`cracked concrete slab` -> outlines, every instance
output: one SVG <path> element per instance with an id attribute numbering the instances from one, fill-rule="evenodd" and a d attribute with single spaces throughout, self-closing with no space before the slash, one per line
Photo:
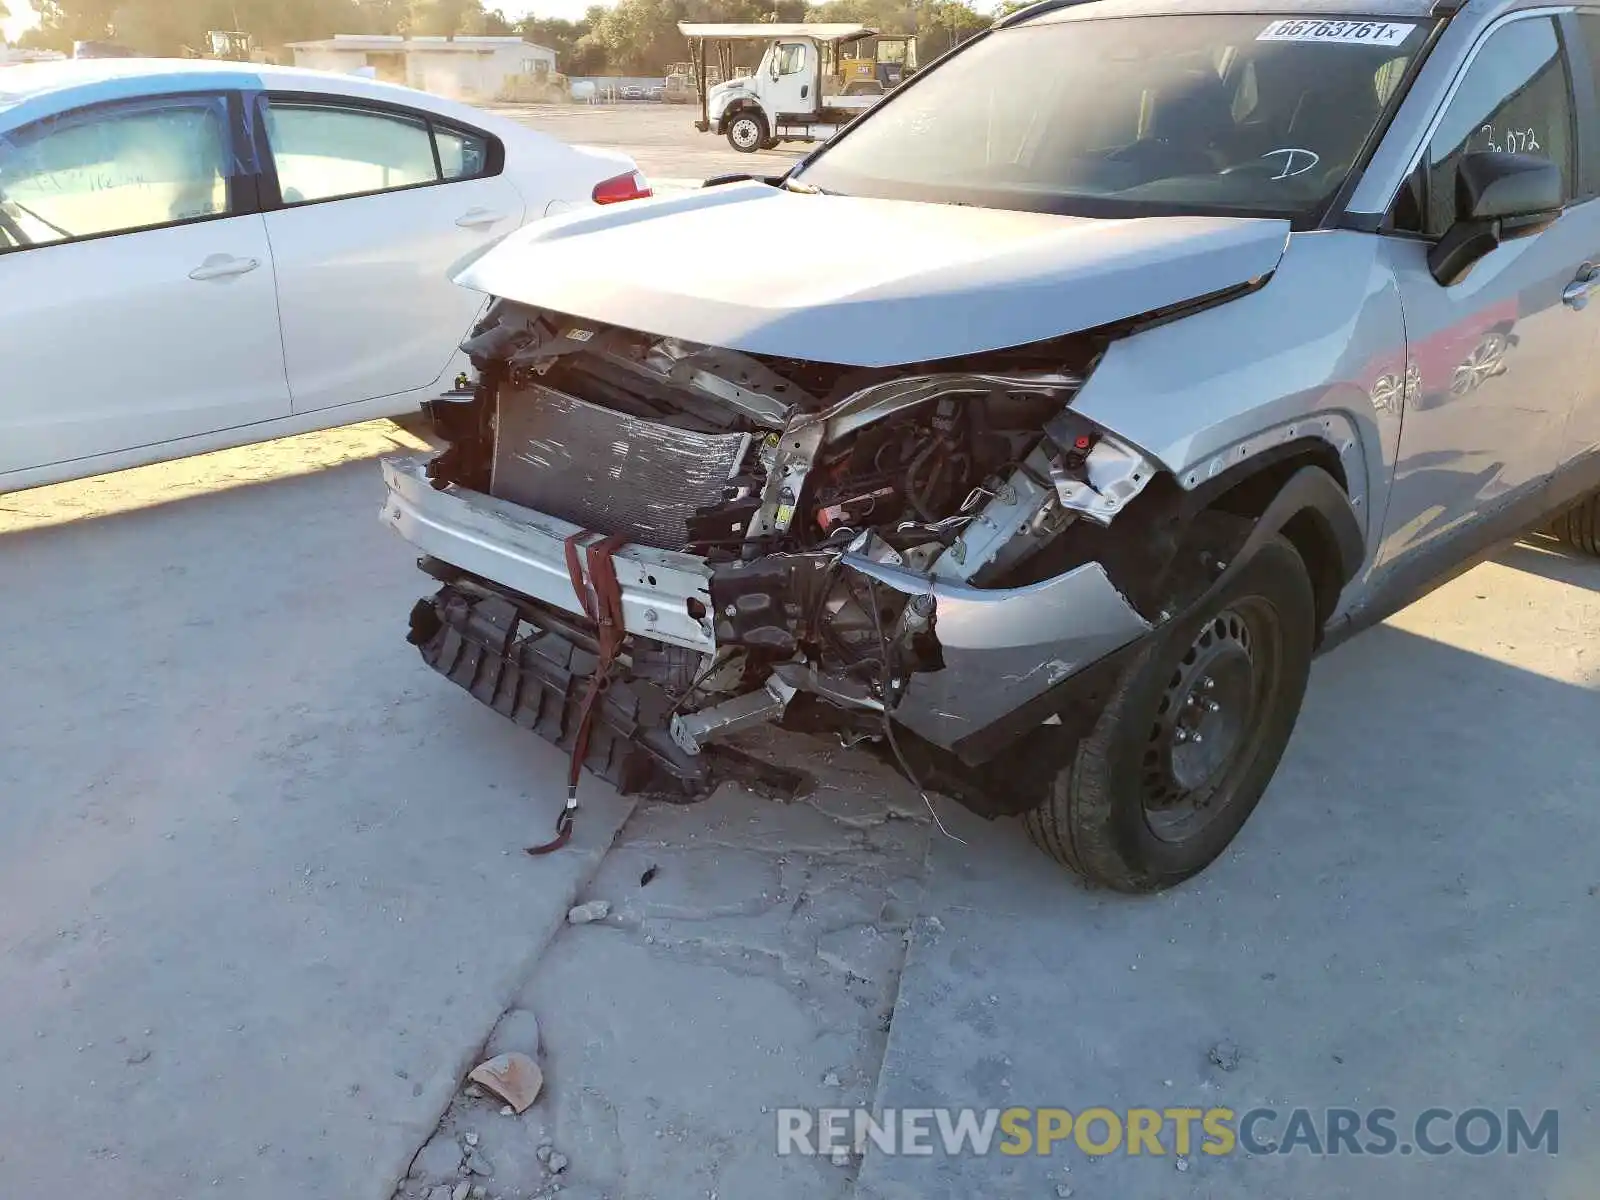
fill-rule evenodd
<path id="1" fill-rule="evenodd" d="M 827 750 L 812 740 L 775 736 L 765 748 L 807 764 L 828 787 L 803 801 L 782 804 L 727 785 L 702 804 L 686 807 L 646 803 L 636 810 L 583 896 L 610 903 L 605 920 L 563 929 L 514 1003 L 537 1014 L 544 1047 L 545 1095 L 519 1119 L 504 1118 L 487 1098 L 459 1095 L 430 1144 L 447 1149 L 470 1130 L 496 1165 L 491 1196 L 545 1196 L 558 1181 L 563 1196 L 650 1197 L 847 1197 L 856 1164 L 775 1155 L 778 1106 L 864 1104 L 874 1091 L 910 917 L 919 901 L 929 824 L 915 792 L 872 764 L 834 773 Z M 418 1170 L 397 1195 L 412 1200 L 459 1176 Z M 537 1160 L 537 1147 L 548 1139 L 571 1163 L 558 1180 Z"/>
<path id="2" fill-rule="evenodd" d="M 1593 949 L 1600 855 L 1594 784 L 1600 772 L 1600 565 L 1520 546 L 1321 660 L 1292 746 L 1261 807 L 1227 855 L 1199 878 L 1164 895 L 1135 899 L 1086 889 L 1037 854 L 1014 823 L 989 828 L 966 816 L 953 822 L 970 844 L 934 843 L 924 919 L 917 921 L 876 1102 L 881 1107 L 948 1105 L 1277 1109 L 1279 1138 L 1291 1107 L 1392 1107 L 1403 1134 L 1428 1106 L 1559 1109 L 1560 1155 L 1189 1156 L 1180 1171 L 1169 1128 L 1165 1155 L 1090 1157 L 1068 1143 L 1049 1155 L 914 1158 L 869 1151 L 860 1173 L 861 1200 L 967 1200 L 968 1196 L 1156 1198 L 1437 1197 L 1494 1200 L 1511 1195 L 1574 1200 L 1592 1190 L 1600 1097 L 1584 1048 L 1600 1037 L 1600 989 Z"/>
<path id="3" fill-rule="evenodd" d="M 0 1195 L 386 1198 L 455 1090 L 461 1074 L 633 805 L 590 778 L 573 851 L 534 862 L 519 848 L 548 833 L 563 795 L 561 754 L 474 703 L 426 668 L 403 639 L 406 611 L 427 586 L 407 549 L 374 519 L 383 489 L 370 456 L 393 449 L 399 432 L 385 421 L 7 497 L 0 519 L 0 595 L 28 629 L 0 645 L 6 709 L 0 741 Z"/>

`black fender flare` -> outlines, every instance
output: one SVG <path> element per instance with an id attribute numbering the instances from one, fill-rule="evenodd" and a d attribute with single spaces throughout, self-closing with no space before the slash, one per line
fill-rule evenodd
<path id="1" fill-rule="evenodd" d="M 1262 547 L 1303 513 L 1315 521 L 1335 556 L 1335 565 L 1340 586 L 1347 585 L 1359 571 L 1366 554 L 1365 538 L 1360 520 L 1344 488 L 1324 468 L 1307 465 L 1290 476 L 1259 517 L 1255 518 L 1250 533 L 1222 572 L 1199 597 L 1186 607 L 1184 615 L 1199 610 L 1221 591 L 1228 581 L 1261 551 Z"/>

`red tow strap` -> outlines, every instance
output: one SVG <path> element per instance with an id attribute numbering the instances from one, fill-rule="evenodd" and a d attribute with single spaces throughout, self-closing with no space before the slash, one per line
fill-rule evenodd
<path id="1" fill-rule="evenodd" d="M 588 747 L 596 706 L 609 683 L 611 670 L 625 638 L 625 625 L 621 593 L 611 555 L 628 540 L 616 534 L 584 548 L 588 566 L 587 582 L 579 556 L 579 543 L 596 535 L 586 529 L 567 538 L 563 546 L 571 584 L 585 612 L 598 629 L 598 661 L 580 706 L 571 750 L 566 803 L 557 817 L 555 837 L 547 842 L 526 848 L 526 854 L 537 856 L 552 853 L 570 842 L 577 804 L 577 789 Z"/>

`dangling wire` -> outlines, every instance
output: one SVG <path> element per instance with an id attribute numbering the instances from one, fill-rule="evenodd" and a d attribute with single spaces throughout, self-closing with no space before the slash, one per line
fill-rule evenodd
<path id="1" fill-rule="evenodd" d="M 969 844 L 948 830 L 942 821 L 934 803 L 912 769 L 898 744 L 890 717 L 888 700 L 892 687 L 892 669 L 889 643 L 882 627 L 876 580 L 867 576 L 874 626 L 880 646 L 884 700 L 882 715 L 885 736 L 902 771 L 921 796 L 938 830 L 947 838 L 963 846 Z"/>

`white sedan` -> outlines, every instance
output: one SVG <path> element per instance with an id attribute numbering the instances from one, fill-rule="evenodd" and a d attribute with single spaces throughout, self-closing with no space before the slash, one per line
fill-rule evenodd
<path id="1" fill-rule="evenodd" d="M 88 59 L 0 69 L 0 492 L 409 410 L 451 384 L 466 363 L 457 346 L 480 314 L 482 296 L 451 283 L 452 270 L 522 223 L 568 209 L 647 196 L 649 189 L 626 154 L 568 145 L 466 105 L 364 78 L 244 63 Z"/>

